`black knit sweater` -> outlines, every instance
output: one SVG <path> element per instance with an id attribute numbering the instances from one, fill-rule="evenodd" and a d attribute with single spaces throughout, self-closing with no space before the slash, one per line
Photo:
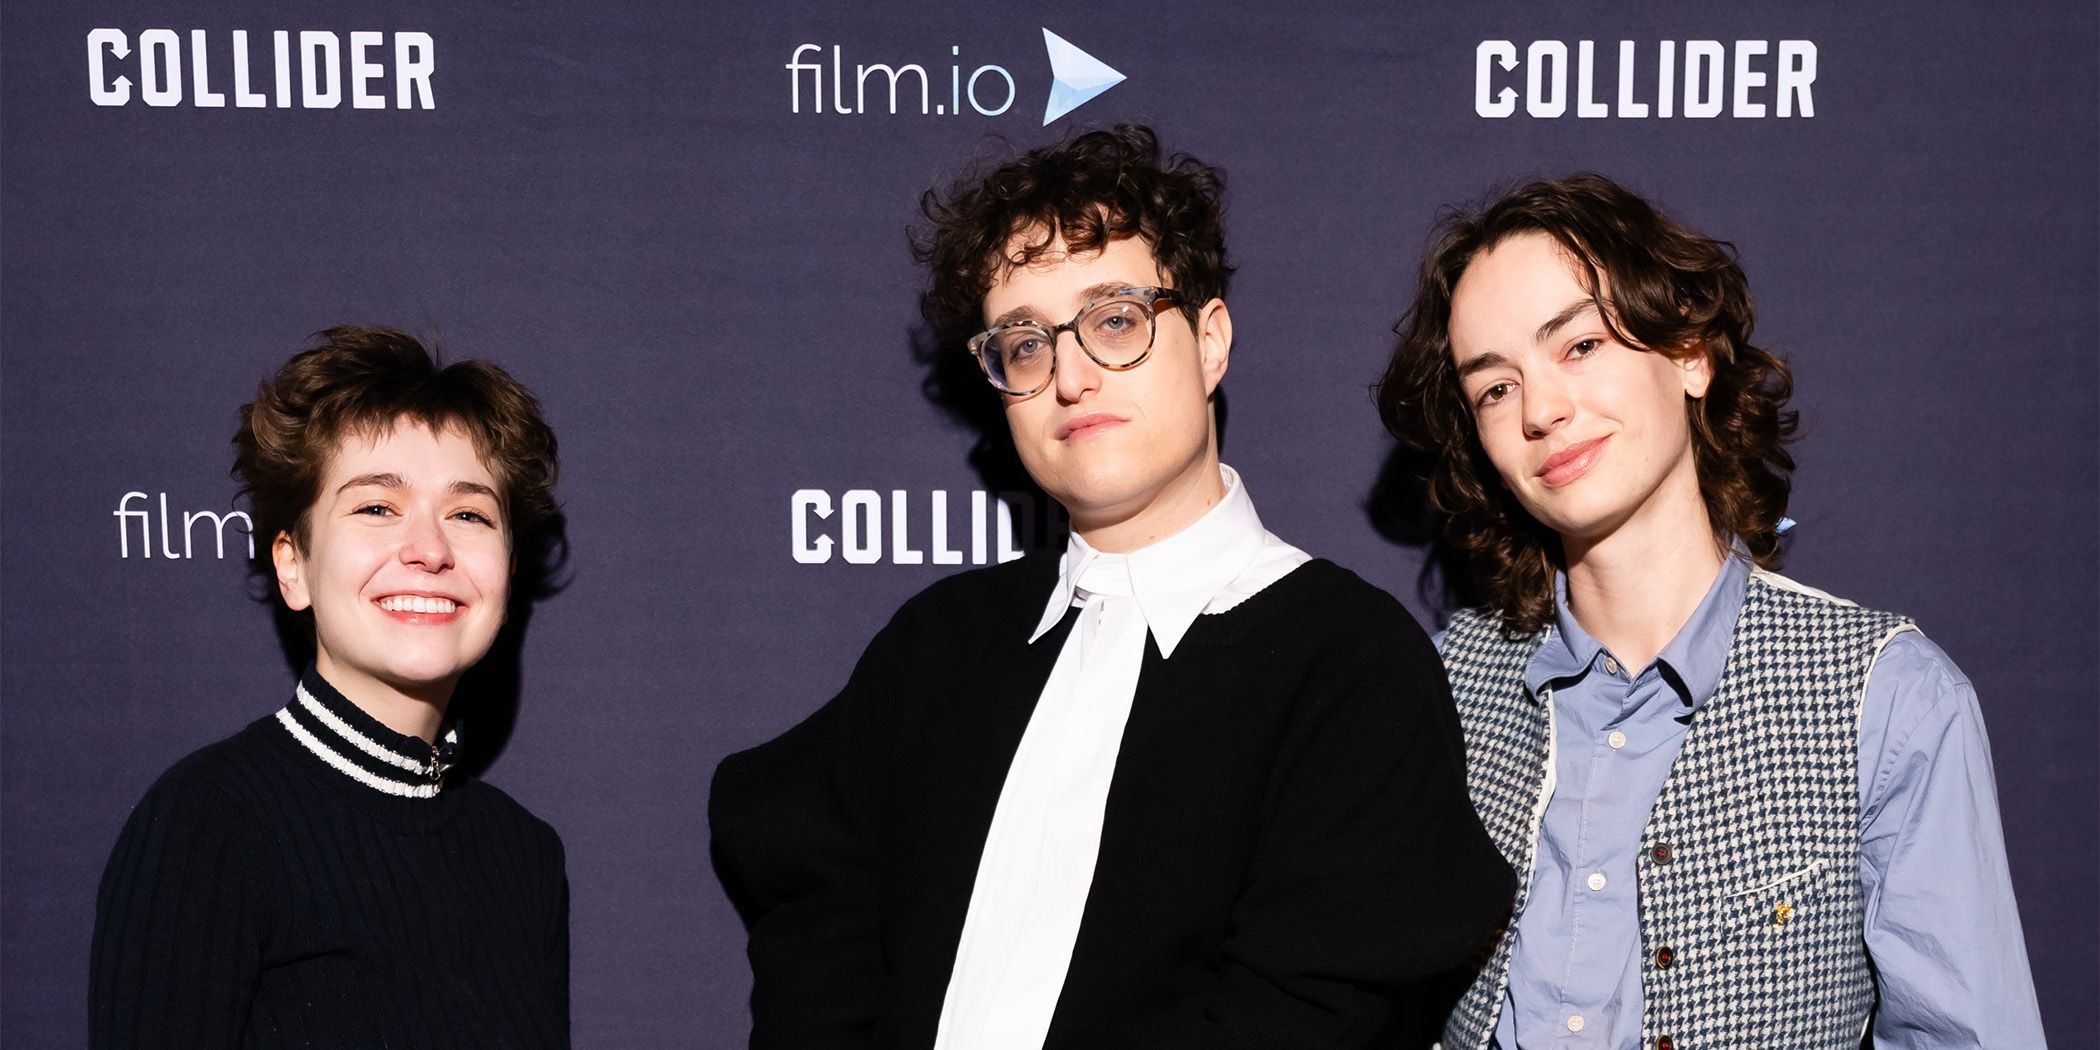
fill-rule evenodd
<path id="1" fill-rule="evenodd" d="M 1196 619 L 1170 661 L 1148 644 L 1110 787 L 1093 881 L 1044 1050 L 1349 1050 L 1375 1045 L 1403 985 L 1469 960 L 1507 917 L 1515 878 L 1482 829 L 1465 792 L 1462 735 L 1434 646 L 1394 599 L 1333 563 L 1314 559 L 1229 611 Z M 724 760 L 715 777 L 709 814 L 720 872 L 751 926 L 753 1047 L 763 1050 L 920 1050 L 933 1044 L 984 844 L 1010 764 L 1076 615 L 1029 643 L 1056 576 L 1055 551 L 943 579 L 908 603 L 869 647 L 841 695 L 784 737 Z"/>
<path id="2" fill-rule="evenodd" d="M 90 984 L 90 1042 L 93 1047 L 359 1048 L 560 1047 L 568 1045 L 566 888 L 561 841 L 553 830 L 496 788 L 462 777 L 447 783 L 430 744 L 386 729 L 310 671 L 286 709 L 186 758 L 167 772 L 136 807 L 108 862 L 98 896 Z"/>

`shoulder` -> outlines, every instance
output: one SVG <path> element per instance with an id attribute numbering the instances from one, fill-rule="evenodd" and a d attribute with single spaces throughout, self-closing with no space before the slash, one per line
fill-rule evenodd
<path id="1" fill-rule="evenodd" d="M 1351 570 L 1324 558 L 1312 558 L 1284 579 L 1298 579 L 1305 594 L 1318 601 L 1331 601 L 1383 615 L 1404 617 L 1412 621 L 1402 605 L 1390 593 L 1366 580 Z"/>
<path id="2" fill-rule="evenodd" d="M 1009 562 L 955 573 L 933 582 L 904 603 L 892 623 L 970 621 L 1007 612 L 1039 613 L 1055 582 L 1062 551 L 1056 548 L 1035 551 Z"/>
<path id="3" fill-rule="evenodd" d="M 195 751 L 177 762 L 156 779 L 129 813 L 111 857 L 111 866 L 153 866 L 156 857 L 167 855 L 233 857 L 251 855 L 268 837 L 264 827 L 282 807 L 280 785 L 286 782 L 284 759 L 266 735 L 274 726 L 265 718 L 228 738 Z"/>
<path id="4" fill-rule="evenodd" d="M 1260 649 L 1274 654 L 1298 650 L 1316 661 L 1340 669 L 1354 666 L 1386 670 L 1417 665 L 1435 668 L 1436 653 L 1422 627 L 1395 597 L 1350 570 L 1325 559 L 1316 558 L 1306 562 L 1231 610 L 1202 619 L 1215 621 L 1215 631 L 1205 633 L 1210 644 L 1233 646 L 1257 643 Z"/>
<path id="5" fill-rule="evenodd" d="M 1972 688 L 1970 681 L 1948 654 L 1920 630 L 1914 628 L 1897 632 L 1882 646 L 1872 672 L 1870 681 L 1906 682 L 1941 692 Z"/>
<path id="6" fill-rule="evenodd" d="M 1777 572 L 1765 569 L 1754 569 L 1749 580 L 1750 591 L 1761 596 L 1764 603 L 1786 618 L 1818 621 L 1833 627 L 1870 635 L 1878 648 L 1885 645 L 1899 633 L 1913 629 L 1909 619 L 1898 614 L 1862 606 L 1855 602 L 1794 580 Z"/>
<path id="7" fill-rule="evenodd" d="M 1861 711 L 1862 750 L 1896 753 L 1907 749 L 1930 749 L 1954 728 L 1981 734 L 1982 715 L 1972 683 L 1942 648 L 1914 628 L 1894 635 L 1879 651 L 1870 669 Z"/>
<path id="8" fill-rule="evenodd" d="M 1542 629 L 1529 635 L 1512 636 L 1498 611 L 1486 608 L 1475 607 L 1457 610 L 1436 639 L 1436 646 L 1446 667 L 1455 673 L 1466 670 L 1476 670 L 1485 673 L 1520 673 L 1551 629 Z"/>
<path id="9" fill-rule="evenodd" d="M 1346 639 L 1382 635 L 1397 629 L 1419 635 L 1422 630 L 1405 608 L 1390 594 L 1349 570 L 1325 559 L 1313 557 L 1230 609 L 1202 618 L 1226 626 L 1235 637 L 1256 631 L 1271 638 Z"/>
<path id="10" fill-rule="evenodd" d="M 1311 558 L 1256 595 L 1269 607 L 1286 615 L 1300 615 L 1312 609 L 1327 613 L 1314 618 L 1330 629 L 1347 631 L 1354 625 L 1350 617 L 1368 617 L 1375 626 L 1402 622 L 1420 628 L 1404 606 L 1388 592 L 1350 570 L 1324 558 Z"/>
<path id="11" fill-rule="evenodd" d="M 1457 610 L 1438 637 L 1440 649 L 1449 641 L 1472 642 L 1477 640 L 1482 642 L 1493 641 L 1513 642 L 1521 640 L 1508 638 L 1500 615 L 1490 609 L 1482 607 L 1471 607 Z"/>
<path id="12" fill-rule="evenodd" d="M 557 831 L 499 787 L 478 778 L 465 778 L 455 785 L 449 785 L 445 791 L 459 793 L 458 802 L 467 818 L 558 859 L 565 848 Z"/>
<path id="13" fill-rule="evenodd" d="M 148 790 L 139 808 L 153 806 L 197 812 L 242 812 L 253 814 L 261 801 L 275 794 L 271 785 L 282 782 L 284 757 L 269 735 L 278 729 L 272 716 L 254 722 L 236 734 L 192 752 L 165 771 Z"/>

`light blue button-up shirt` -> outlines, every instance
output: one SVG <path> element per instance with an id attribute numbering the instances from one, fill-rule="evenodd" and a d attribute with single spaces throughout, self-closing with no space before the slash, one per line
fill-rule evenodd
<path id="1" fill-rule="evenodd" d="M 1693 717 L 1718 686 L 1752 567 L 1740 555 L 1729 558 L 1689 621 L 1647 668 L 1628 668 L 1586 632 L 1569 611 L 1565 575 L 1560 576 L 1557 621 L 1526 670 L 1531 696 L 1553 703 L 1558 782 L 1543 819 L 1528 901 L 1513 938 L 1509 988 L 1494 1032 L 1504 1050 L 1587 1047 L 1633 1050 L 1639 1046 L 1643 1000 L 1635 863 L 1641 834 Z M 1881 1000 L 1873 1025 L 1877 1050 L 2044 1045 L 2041 1026 L 2006 862 L 1989 750 L 1973 688 L 1944 652 L 1917 632 L 1905 632 L 1890 642 L 1874 666 L 1863 702 L 1859 754 L 1864 932 Z"/>

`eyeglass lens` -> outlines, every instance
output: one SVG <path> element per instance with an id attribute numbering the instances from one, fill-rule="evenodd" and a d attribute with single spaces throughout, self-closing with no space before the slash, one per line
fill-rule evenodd
<path id="1" fill-rule="evenodd" d="M 1086 351 L 1103 365 L 1114 367 L 1129 365 L 1141 359 L 1152 345 L 1154 314 L 1150 305 L 1138 299 L 1116 299 L 1100 303 L 1083 313 L 1071 327 Z M 1049 325 L 1025 325 L 1003 330 L 985 342 L 981 351 L 988 375 L 998 387 L 1010 391 L 1032 390 L 1046 383 L 1051 373 L 1056 334 Z"/>

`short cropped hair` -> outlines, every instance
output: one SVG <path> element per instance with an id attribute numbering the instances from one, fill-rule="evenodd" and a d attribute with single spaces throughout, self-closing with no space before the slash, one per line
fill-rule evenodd
<path id="1" fill-rule="evenodd" d="M 436 432 L 454 428 L 470 438 L 479 457 L 497 481 L 510 541 L 548 521 L 559 509 L 552 492 L 558 470 L 557 442 L 533 394 L 496 364 L 475 359 L 443 365 L 413 336 L 390 328 L 338 326 L 317 333 L 312 346 L 292 356 L 240 411 L 234 471 L 249 502 L 255 533 L 271 542 L 288 533 L 303 552 L 309 540 L 309 511 L 317 502 L 329 459 L 347 437 L 384 435 L 403 422 L 418 423 Z M 268 558 L 268 542 L 258 547 L 258 558 Z"/>
<path id="2" fill-rule="evenodd" d="M 1113 240 L 1136 236 L 1143 239 L 1187 306 L 1198 307 L 1225 294 L 1233 268 L 1227 263 L 1222 224 L 1224 177 L 1221 171 L 1185 154 L 1162 158 L 1157 136 L 1148 126 L 1125 124 L 1026 152 L 985 173 L 964 175 L 944 192 L 928 191 L 920 201 L 926 224 L 913 232 L 913 254 L 931 270 L 931 284 L 921 299 L 922 314 L 941 342 L 959 344 L 984 326 L 982 307 L 987 292 L 1019 261 L 1024 265 L 1041 257 L 1060 236 L 1072 252 L 1097 252 Z M 1017 253 L 1010 249 L 1016 237 L 1025 238 Z M 1183 311 L 1194 325 L 1195 309 Z"/>
<path id="3" fill-rule="evenodd" d="M 1511 635 L 1530 634 L 1554 616 L 1554 570 L 1565 567 L 1559 537 L 1525 511 L 1503 486 L 1478 437 L 1473 413 L 1459 383 L 1449 336 L 1453 292 L 1471 261 L 1514 235 L 1539 232 L 1551 237 L 1572 261 L 1612 335 L 1627 346 L 1680 359 L 1703 353 L 1712 363 L 1713 379 L 1704 397 L 1686 400 L 1698 480 L 1716 542 L 1740 541 L 1760 566 L 1778 566 L 1778 527 L 1787 506 L 1794 461 L 1784 447 L 1795 434 L 1798 413 L 1784 408 L 1792 392 L 1792 374 L 1780 358 L 1751 344 L 1753 309 L 1746 278 L 1732 247 L 1673 222 L 1631 191 L 1600 175 L 1583 173 L 1524 186 L 1475 212 L 1446 215 L 1425 255 L 1413 304 L 1395 328 L 1397 343 L 1375 395 L 1386 427 L 1402 443 L 1430 455 L 1430 499 L 1447 517 L 1445 538 L 1470 558 L 1475 580 Z"/>

